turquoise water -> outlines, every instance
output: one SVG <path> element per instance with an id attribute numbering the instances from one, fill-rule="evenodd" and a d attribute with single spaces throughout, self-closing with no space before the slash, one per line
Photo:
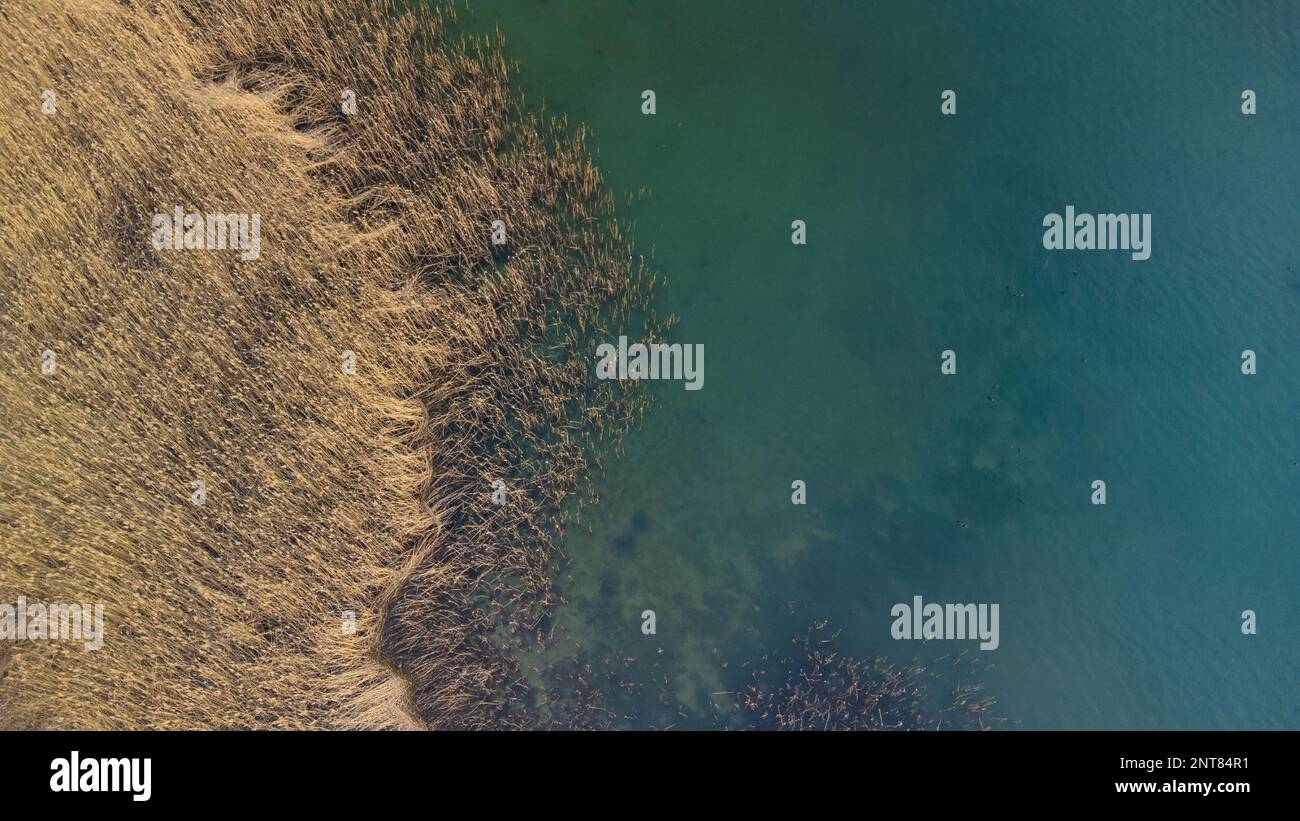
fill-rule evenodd
<path id="1" fill-rule="evenodd" d="M 784 650 L 810 622 L 828 618 L 846 652 L 928 662 L 974 644 L 891 640 L 891 604 L 911 601 L 999 603 L 1001 644 L 981 677 L 1004 715 L 1022 728 L 1298 728 L 1300 662 L 1300 369 L 1300 177 L 1295 130 L 1300 122 L 1300 4 L 1159 3 L 579 2 L 476 2 L 467 27 L 501 30 L 527 100 L 590 127 L 595 155 L 613 191 L 649 191 L 620 208 L 668 284 L 659 290 L 660 311 L 681 316 L 673 340 L 705 345 L 705 389 L 652 382 L 658 405 L 597 482 L 601 501 L 569 535 L 557 645 L 547 651 L 654 660 L 625 725 L 709 726 L 717 695 L 743 682 L 743 662 Z M 1071 203 L 1081 211 L 1152 213 L 1152 256 L 1043 250 L 1042 217 Z M 942 90 L 957 91 L 957 116 L 939 115 Z M 940 351 L 957 351 L 958 374 L 940 375 Z M 1241 351 L 1257 351 L 1258 375 L 1240 373 Z M 1258 635 L 1241 635 L 1241 612 L 1258 612 Z M 793 219 L 807 221 L 807 246 L 789 242 Z M 1259 114 L 1242 116 L 1240 93 L 1257 92 Z M 1107 481 L 1107 505 L 1090 504 L 1092 480 Z M 807 482 L 808 504 L 791 505 L 791 481 Z M 642 90 L 657 92 L 657 114 L 641 115 Z M 642 610 L 656 611 L 657 635 L 641 634 Z"/>

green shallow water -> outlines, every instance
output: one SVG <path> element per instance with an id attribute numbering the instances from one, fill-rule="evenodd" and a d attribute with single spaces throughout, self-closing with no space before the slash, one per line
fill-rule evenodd
<path id="1" fill-rule="evenodd" d="M 1001 643 L 981 677 L 1004 715 L 1024 728 L 1299 728 L 1300 626 L 1300 255 L 1297 251 L 1300 4 L 1142 3 L 588 2 L 477 2 L 461 22 L 472 31 L 501 30 L 527 100 L 591 128 L 591 147 L 612 191 L 649 191 L 619 210 L 663 277 L 658 308 L 681 316 L 672 340 L 705 345 L 705 389 L 652 382 L 658 405 L 597 482 L 601 501 L 568 536 L 557 642 L 535 663 L 565 656 L 642 658 L 640 691 L 620 704 L 629 726 L 711 726 L 710 695 L 742 684 L 744 664 L 784 650 L 814 620 L 829 619 L 845 652 L 931 662 L 973 643 L 892 641 L 890 606 L 912 600 L 999 603 Z M 1043 250 L 1042 217 L 1070 204 L 1082 211 L 1152 213 L 1152 257 Z M 957 116 L 939 115 L 941 90 L 957 90 Z M 791 220 L 808 222 L 807 246 L 790 244 Z M 1243 88 L 1258 92 L 1258 115 L 1240 114 Z M 1258 636 L 1241 635 L 1242 610 L 1258 612 Z M 1240 352 L 1257 351 L 1259 374 L 1241 375 Z M 958 374 L 940 375 L 942 350 L 958 352 Z M 1108 482 L 1107 505 L 1090 504 L 1092 480 Z M 790 483 L 807 482 L 808 505 L 791 505 Z M 641 115 L 641 90 L 657 92 L 657 114 Z M 656 611 L 657 635 L 641 635 L 642 610 Z"/>

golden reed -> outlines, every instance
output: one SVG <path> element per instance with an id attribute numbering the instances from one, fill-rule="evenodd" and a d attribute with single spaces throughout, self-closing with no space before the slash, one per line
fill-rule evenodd
<path id="1" fill-rule="evenodd" d="M 450 11 L 375 0 L 172 2 L 6 0 L 0 30 L 0 505 L 0 600 L 103 603 L 103 648 L 58 641 L 0 643 L 0 728 L 383 728 L 527 726 L 532 706 L 511 646 L 539 639 L 555 596 L 548 577 L 568 510 L 592 501 L 586 479 L 598 445 L 614 447 L 645 410 L 643 396 L 590 375 L 595 343 L 628 330 L 650 339 L 667 326 L 647 308 L 652 282 L 613 219 L 611 202 L 577 132 L 522 112 L 498 44 L 450 38 Z M 177 210 L 260 215 L 259 253 L 156 251 L 150 219 Z M 510 502 L 492 504 L 494 481 L 505 480 Z M 504 222 L 509 242 L 493 245 L 491 224 Z M 340 105 L 349 90 L 357 103 L 350 115 Z M 352 351 L 355 373 L 339 366 Z"/>

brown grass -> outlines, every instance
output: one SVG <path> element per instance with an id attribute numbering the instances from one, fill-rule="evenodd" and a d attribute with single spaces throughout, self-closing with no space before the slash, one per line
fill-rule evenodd
<path id="1" fill-rule="evenodd" d="M 662 323 L 644 313 L 650 285 L 611 218 L 611 205 L 577 135 L 522 114 L 508 91 L 508 69 L 496 45 L 451 43 L 443 12 L 395 13 L 381 0 L 189 3 L 11 0 L 0 13 L 0 558 L 0 601 L 104 602 L 107 639 L 97 653 L 65 642 L 20 642 L 0 649 L 0 728 L 488 727 L 525 725 L 530 705 L 508 647 L 533 635 L 554 601 L 548 577 L 560 505 L 583 485 L 594 441 L 618 441 L 643 410 L 641 398 L 591 381 L 593 344 L 635 320 L 652 331 Z M 261 213 L 262 256 L 254 262 L 221 251 L 157 252 L 150 246 L 151 217 L 180 203 L 188 211 Z M 497 218 L 509 224 L 509 245 L 494 249 L 489 226 Z M 510 504 L 491 504 L 491 480 L 509 482 Z M 190 481 L 207 481 L 207 504 L 190 504 Z M 57 115 L 40 113 L 41 90 L 57 93 Z M 357 94 L 357 115 L 339 113 L 344 88 Z M 343 610 L 358 612 L 357 635 L 340 630 Z M 357 375 L 341 373 L 340 354 L 356 351 Z M 58 354 L 57 374 L 40 372 L 45 348 Z"/>

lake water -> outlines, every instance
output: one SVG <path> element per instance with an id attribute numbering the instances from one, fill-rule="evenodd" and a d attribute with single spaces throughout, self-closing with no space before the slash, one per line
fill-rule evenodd
<path id="1" fill-rule="evenodd" d="M 1022 728 L 1298 728 L 1300 663 L 1300 196 L 1300 5 L 1204 2 L 1061 3 L 477 1 L 462 21 L 469 30 L 501 30 L 527 100 L 591 128 L 591 147 L 612 191 L 648 191 L 620 209 L 667 284 L 658 290 L 660 311 L 681 316 L 672 340 L 705 345 L 704 389 L 652 382 L 658 405 L 597 482 L 601 501 L 568 536 L 558 643 L 546 651 L 654 660 L 623 725 L 711 726 L 711 700 L 743 682 L 743 664 L 783 650 L 813 621 L 828 619 L 846 653 L 930 662 L 975 644 L 892 640 L 890 606 L 903 601 L 999 603 L 1000 648 L 979 654 L 991 667 L 980 676 L 1004 716 Z M 1045 251 L 1042 218 L 1066 209 L 1152 214 L 1151 259 L 1137 262 L 1121 251 Z M 957 115 L 940 115 L 942 90 L 957 91 Z M 1257 92 L 1258 114 L 1241 114 L 1243 88 Z M 940 374 L 941 351 L 957 352 L 957 374 Z M 1242 611 L 1257 612 L 1258 635 L 1242 635 Z M 1242 375 L 1242 350 L 1256 351 L 1258 374 Z M 791 504 L 792 481 L 806 481 L 807 505 Z M 807 222 L 807 245 L 791 244 L 794 219 Z M 641 634 L 642 610 L 656 611 L 656 635 Z M 657 114 L 641 114 L 642 90 L 655 90 Z M 1107 482 L 1107 504 L 1091 504 L 1093 480 Z"/>

